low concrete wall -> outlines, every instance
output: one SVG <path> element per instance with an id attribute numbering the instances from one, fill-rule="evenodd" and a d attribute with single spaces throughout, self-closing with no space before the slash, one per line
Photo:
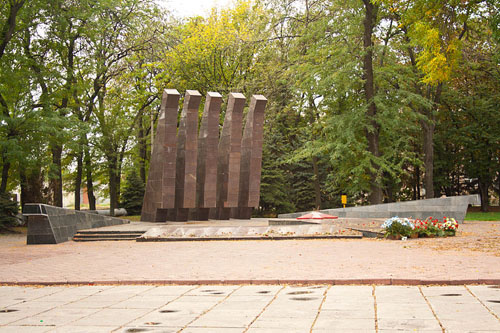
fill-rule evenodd
<path id="1" fill-rule="evenodd" d="M 96 214 L 40 204 L 26 204 L 22 213 L 27 216 L 28 223 L 27 244 L 56 244 L 70 240 L 78 230 L 95 228 L 114 225 L 129 223 L 129 221 L 113 217 L 105 216 Z"/>
<path id="2" fill-rule="evenodd" d="M 455 218 L 459 223 L 463 223 L 468 205 L 471 204 L 476 205 L 481 203 L 478 195 L 468 195 L 466 196 L 457 196 L 401 202 L 365 206 L 331 209 L 321 210 L 321 212 L 337 216 L 343 218 L 389 218 L 395 216 L 410 218 L 415 218 L 424 219 L 430 216 L 441 219 L 446 216 Z M 310 212 L 297 212 L 299 213 L 280 214 L 278 218 L 295 218 Z"/>

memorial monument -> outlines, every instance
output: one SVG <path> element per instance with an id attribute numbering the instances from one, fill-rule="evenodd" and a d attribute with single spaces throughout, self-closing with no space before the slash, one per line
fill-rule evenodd
<path id="1" fill-rule="evenodd" d="M 197 90 L 187 90 L 185 95 L 183 109 L 177 126 L 180 93 L 174 89 L 166 89 L 163 94 L 160 114 L 154 143 L 141 216 L 141 221 L 152 221 L 156 222 L 198 220 L 239 218 L 250 219 L 253 208 L 258 207 L 260 196 L 260 182 L 262 158 L 263 131 L 264 113 L 267 100 L 262 94 L 252 96 L 246 118 L 244 130 L 242 128 L 245 97 L 240 93 L 229 93 L 224 122 L 221 135 L 219 140 L 219 121 L 222 103 L 222 96 L 214 91 L 207 94 L 199 130 L 198 132 L 198 112 L 202 96 Z"/>

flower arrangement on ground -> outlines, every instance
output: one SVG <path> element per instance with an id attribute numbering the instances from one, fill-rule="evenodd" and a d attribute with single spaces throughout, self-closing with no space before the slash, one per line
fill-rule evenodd
<path id="1" fill-rule="evenodd" d="M 446 236 L 455 236 L 456 232 L 458 228 L 458 224 L 456 220 L 454 218 L 444 217 L 443 230 Z"/>
<path id="2" fill-rule="evenodd" d="M 433 217 L 429 217 L 423 221 L 419 219 L 414 220 L 406 218 L 400 218 L 396 216 L 386 220 L 381 226 L 384 229 L 385 237 L 393 239 L 400 239 L 403 237 L 409 237 L 413 238 L 422 237 L 432 237 L 455 236 L 458 225 L 457 221 L 453 218 L 444 217 L 442 221 Z"/>
<path id="3" fill-rule="evenodd" d="M 410 219 L 406 218 L 400 218 L 396 216 L 386 220 L 381 227 L 385 229 L 385 234 L 386 238 L 392 238 L 397 239 L 403 237 L 410 237 L 414 232 L 415 227 L 413 223 Z"/>

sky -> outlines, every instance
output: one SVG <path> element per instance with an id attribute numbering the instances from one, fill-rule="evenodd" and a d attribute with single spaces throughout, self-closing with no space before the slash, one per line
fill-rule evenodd
<path id="1" fill-rule="evenodd" d="M 179 17 L 188 17 L 197 15 L 206 16 L 210 13 L 211 8 L 216 7 L 221 8 L 229 6 L 233 2 L 230 0 L 155 0 L 159 5 L 173 12 L 173 14 Z"/>

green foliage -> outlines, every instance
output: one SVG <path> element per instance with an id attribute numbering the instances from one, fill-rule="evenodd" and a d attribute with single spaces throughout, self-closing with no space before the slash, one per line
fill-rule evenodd
<path id="1" fill-rule="evenodd" d="M 0 229 L 13 225 L 16 220 L 16 216 L 18 213 L 18 203 L 12 199 L 8 193 L 0 193 Z"/>
<path id="2" fill-rule="evenodd" d="M 127 210 L 127 215 L 139 215 L 141 212 L 144 195 L 144 185 L 142 181 L 135 170 L 133 170 L 127 174 L 125 181 L 123 192 L 121 196 L 121 203 L 123 207 Z"/>
<path id="3" fill-rule="evenodd" d="M 465 220 L 468 221 L 500 221 L 500 212 L 490 212 L 486 213 L 482 212 L 468 212 L 466 215 Z"/>
<path id="4" fill-rule="evenodd" d="M 390 225 L 390 226 L 385 229 L 385 233 L 386 237 L 389 236 L 397 236 L 408 237 L 413 233 L 413 229 L 409 226 L 408 225 L 404 225 L 396 221 Z"/>
<path id="5" fill-rule="evenodd" d="M 368 50 L 363 43 L 365 7 L 361 1 L 269 1 L 263 2 L 237 1 L 234 6 L 213 11 L 205 17 L 177 19 L 160 10 L 150 0 L 52 1 L 28 0 L 19 10 L 11 39 L 0 36 L 6 44 L 0 59 L 0 166 L 3 174 L 2 185 L 7 191 L 17 188 L 23 179 L 36 179 L 38 198 L 46 198 L 46 186 L 62 168 L 64 189 L 72 190 L 89 181 L 117 204 L 119 197 L 125 203 L 131 189 L 127 184 L 120 188 L 123 170 L 146 176 L 152 136 L 163 89 L 217 91 L 226 96 L 229 91 L 242 92 L 248 97 L 257 92 L 267 98 L 260 205 L 258 215 L 275 215 L 282 212 L 314 209 L 318 204 L 324 208 L 340 206 L 340 193 L 346 193 L 354 204 L 367 204 L 373 180 L 382 187 L 385 201 L 415 198 L 425 172 L 423 134 L 425 126 L 434 126 L 434 187 L 437 194 L 453 195 L 478 192 L 478 184 L 490 191 L 499 180 L 500 117 L 497 110 L 500 103 L 498 60 L 500 39 L 498 1 L 418 0 L 377 0 L 372 45 Z M 364 97 L 366 75 L 363 60 L 369 49 L 372 53 L 376 115 L 367 117 L 367 107 L 373 103 Z M 21 3 L 15 0 L 0 4 L 0 26 L 6 25 L 10 4 Z M 379 154 L 369 152 L 367 132 L 378 134 Z M 54 148 L 61 148 L 60 161 L 55 158 Z M 83 170 L 81 181 L 77 179 L 79 167 Z"/>

